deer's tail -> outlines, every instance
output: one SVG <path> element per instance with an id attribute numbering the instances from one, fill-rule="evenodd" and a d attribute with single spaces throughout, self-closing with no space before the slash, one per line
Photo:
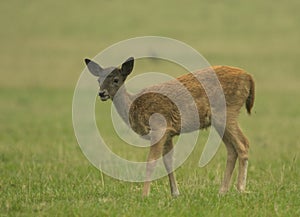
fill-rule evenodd
<path id="1" fill-rule="evenodd" d="M 252 76 L 249 75 L 249 79 L 250 85 L 249 94 L 246 100 L 246 103 L 245 103 L 248 114 L 251 114 L 251 110 L 254 104 L 255 96 L 255 84 L 253 79 Z"/>

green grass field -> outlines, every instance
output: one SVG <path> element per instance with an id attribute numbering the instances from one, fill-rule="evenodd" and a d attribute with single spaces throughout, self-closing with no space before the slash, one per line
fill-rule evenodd
<path id="1" fill-rule="evenodd" d="M 14 0 L 0 2 L 0 133 L 0 216 L 181 216 L 300 216 L 300 133 L 300 71 L 300 29 L 299 0 L 286 1 L 256 0 L 246 2 L 237 0 L 221 1 L 183 1 L 179 3 L 172 1 L 86 1 L 27 1 Z M 81 151 L 74 135 L 72 124 L 72 98 L 77 79 L 84 68 L 83 59 L 94 56 L 105 48 L 121 40 L 142 35 L 156 35 L 174 38 L 189 44 L 205 56 L 212 65 L 231 65 L 244 68 L 254 76 L 256 83 L 256 99 L 252 117 L 247 116 L 245 110 L 241 112 L 240 122 L 251 143 L 249 161 L 248 183 L 247 188 L 252 193 L 240 195 L 233 187 L 227 195 L 219 197 L 218 190 L 225 166 L 226 152 L 223 145 L 209 165 L 204 168 L 198 167 L 198 161 L 204 145 L 206 132 L 199 140 L 197 147 L 190 157 L 176 172 L 181 196 L 175 199 L 170 197 L 167 177 L 153 182 L 150 198 L 141 199 L 142 183 L 131 183 L 119 181 L 104 175 L 90 164 Z M 116 138 L 107 117 L 107 123 L 97 123 L 107 126 L 107 140 L 112 148 L 121 155 L 128 155 L 127 151 Z M 98 102 L 96 106 L 99 111 L 109 111 L 111 104 Z M 150 68 L 151 65 L 140 63 L 134 73 Z M 172 67 L 166 66 L 162 68 L 168 72 Z"/>

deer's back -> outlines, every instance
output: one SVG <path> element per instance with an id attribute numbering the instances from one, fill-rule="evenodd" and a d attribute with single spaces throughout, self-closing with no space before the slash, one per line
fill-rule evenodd
<path id="1" fill-rule="evenodd" d="M 129 114 L 130 123 L 132 127 L 138 134 L 143 135 L 148 134 L 150 130 L 149 119 L 151 115 L 158 113 L 164 116 L 169 130 L 175 135 L 181 132 L 189 132 L 201 128 L 205 128 L 211 126 L 211 108 L 208 96 L 213 99 L 215 94 L 220 94 L 217 87 L 219 82 L 223 90 L 226 102 L 227 116 L 238 112 L 245 102 L 249 94 L 249 81 L 252 77 L 241 69 L 227 66 L 216 66 L 201 70 L 193 73 L 189 73 L 181 76 L 176 79 L 157 85 L 144 89 L 134 101 L 131 106 Z M 195 118 L 195 109 L 197 110 L 199 119 Z M 182 116 L 180 113 L 184 113 L 184 118 Z"/>

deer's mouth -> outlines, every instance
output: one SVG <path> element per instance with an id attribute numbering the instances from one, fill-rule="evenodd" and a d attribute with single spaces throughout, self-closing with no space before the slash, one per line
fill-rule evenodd
<path id="1" fill-rule="evenodd" d="M 102 91 L 100 91 L 99 94 L 100 99 L 103 101 L 105 101 L 109 99 L 110 97 L 106 90 Z"/>
<path id="2" fill-rule="evenodd" d="M 105 101 L 109 99 L 111 97 L 108 95 L 103 95 L 105 96 L 100 96 L 101 101 Z"/>

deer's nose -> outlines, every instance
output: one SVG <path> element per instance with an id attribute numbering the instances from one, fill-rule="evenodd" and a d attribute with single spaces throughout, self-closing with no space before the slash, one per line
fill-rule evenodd
<path id="1" fill-rule="evenodd" d="M 100 97 L 104 97 L 105 95 L 105 91 L 99 91 L 99 95 Z"/>

